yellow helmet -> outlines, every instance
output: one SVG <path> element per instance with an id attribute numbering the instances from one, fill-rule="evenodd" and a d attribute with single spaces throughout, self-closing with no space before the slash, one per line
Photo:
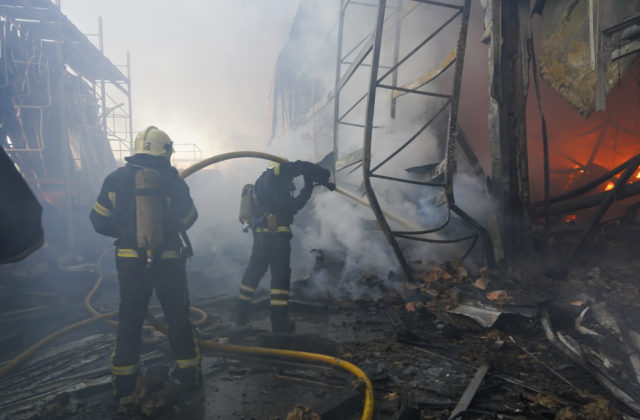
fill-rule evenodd
<path id="1" fill-rule="evenodd" d="M 169 160 L 174 150 L 172 146 L 173 143 L 169 136 L 163 131 L 154 126 L 149 126 L 137 134 L 135 140 L 133 154 L 138 154 L 140 153 L 163 157 Z"/>

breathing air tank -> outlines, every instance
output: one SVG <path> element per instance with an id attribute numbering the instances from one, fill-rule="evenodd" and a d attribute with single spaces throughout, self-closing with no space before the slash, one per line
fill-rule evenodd
<path id="1" fill-rule="evenodd" d="M 254 206 L 253 195 L 254 189 L 254 185 L 250 184 L 243 185 L 240 205 L 239 216 L 239 220 L 241 224 L 243 224 L 245 233 L 247 231 L 253 214 Z"/>
<path id="2" fill-rule="evenodd" d="M 143 168 L 137 171 L 135 178 L 136 192 L 136 220 L 137 242 L 138 248 L 146 252 L 147 267 L 152 264 L 154 256 L 154 251 L 162 245 L 164 241 L 164 230 L 163 225 L 165 204 L 164 199 L 162 177 L 158 171 L 148 168 Z"/>

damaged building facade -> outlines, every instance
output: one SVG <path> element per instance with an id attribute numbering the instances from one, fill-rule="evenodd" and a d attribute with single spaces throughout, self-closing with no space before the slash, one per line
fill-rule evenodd
<path id="1" fill-rule="evenodd" d="M 3 148 L 44 208 L 43 214 L 49 251 L 58 257 L 83 247 L 83 242 L 88 240 L 82 232 L 89 229 L 85 214 L 90 208 L 104 176 L 116 167 L 116 159 L 128 155 L 131 141 L 129 79 L 121 70 L 103 56 L 102 52 L 64 16 L 54 4 L 48 1 L 15 2 L 0 3 L 2 31 L 2 114 L 1 135 Z M 101 22 L 98 42 L 102 45 Z M 11 201 L 7 200 L 2 205 L 10 205 Z"/>
<path id="2" fill-rule="evenodd" d="M 633 258 L 640 226 L 637 214 L 640 189 L 640 2 L 607 0 L 512 1 L 508 0 L 301 0 L 288 39 L 276 62 L 269 146 L 292 142 L 332 169 L 334 180 L 355 209 L 367 205 L 367 216 L 353 228 L 366 232 L 356 246 L 341 242 L 335 248 L 314 249 L 316 264 L 303 278 L 293 279 L 290 307 L 300 325 L 298 334 L 281 336 L 264 333 L 269 295 L 256 293 L 248 327 L 236 328 L 229 319 L 234 296 L 219 293 L 230 279 L 199 271 L 189 272 L 196 325 L 203 348 L 204 393 L 182 401 L 166 383 L 170 356 L 164 336 L 146 330 L 140 362 L 146 372 L 134 397 L 118 409 L 108 404 L 110 378 L 107 357 L 114 330 L 101 320 L 117 307 L 116 275 L 106 267 L 106 251 L 91 268 L 72 272 L 63 255 L 83 246 L 76 220 L 84 222 L 101 180 L 131 148 L 130 81 L 48 0 L 0 2 L 2 36 L 2 146 L 44 209 L 45 237 L 62 266 L 63 286 L 74 292 L 32 290 L 44 285 L 48 273 L 21 289 L 19 275 L 6 272 L 2 291 L 5 302 L 21 297 L 0 315 L 0 336 L 7 362 L 0 369 L 0 415 L 9 418 L 111 418 L 115 413 L 129 418 L 443 419 L 466 418 L 632 418 L 640 415 L 640 341 L 637 276 Z M 380 245 L 393 261 L 382 276 L 353 256 L 371 244 Z M 74 321 L 80 325 L 64 340 L 21 358 L 28 346 Z M 289 359 L 250 347 L 321 353 L 327 357 Z M 128 104 L 109 104 L 108 86 L 128 98 Z M 43 329 L 25 328 L 53 314 L 51 325 Z"/>
<path id="3" fill-rule="evenodd" d="M 319 157 L 333 150 L 337 179 L 347 179 L 357 166 L 364 177 L 424 185 L 429 187 L 406 198 L 417 203 L 423 196 L 458 212 L 453 218 L 469 225 L 473 240 L 480 239 L 485 265 L 512 261 L 534 252 L 534 243 L 549 242 L 551 234 L 570 231 L 586 237 L 603 219 L 611 219 L 609 195 L 618 200 L 634 196 L 635 172 L 618 186 L 625 192 L 608 193 L 627 167 L 623 164 L 633 157 L 638 143 L 637 116 L 637 66 L 636 3 L 588 2 L 523 2 L 503 4 L 490 1 L 470 4 L 471 17 L 465 16 L 461 5 L 410 2 L 400 5 L 388 2 L 380 25 L 375 25 L 374 5 L 344 2 L 338 29 L 326 33 L 313 22 L 321 7 L 310 2 L 300 10 L 288 44 L 280 55 L 275 79 L 272 136 L 291 134 L 311 140 Z M 488 187 L 487 193 L 497 200 L 499 220 L 473 220 L 465 209 L 457 205 L 451 179 L 456 171 L 481 179 Z M 338 43 L 335 84 L 317 69 L 336 51 L 330 40 Z M 405 136 L 375 144 L 376 131 L 393 134 L 413 123 L 419 128 Z M 382 166 L 414 151 L 421 157 L 377 175 Z M 418 236 L 421 232 L 396 234 L 385 228 L 391 247 L 398 248 L 396 237 Z M 305 37 L 317 39 L 314 53 L 300 54 L 297 48 L 311 44 Z M 372 168 L 367 169 L 362 137 L 371 145 Z M 412 270 L 402 253 L 396 252 L 408 277 Z M 443 226 L 426 226 L 422 230 L 438 232 Z M 576 242 L 572 255 L 584 243 L 584 237 Z M 372 64 L 377 48 L 383 58 Z M 428 110 L 417 118 L 415 107 Z M 430 30 L 415 29 L 426 21 Z M 418 103 L 411 95 L 429 98 Z M 376 188 L 365 188 L 370 199 Z M 434 157 L 427 154 L 427 149 L 438 150 Z M 365 84 L 368 79 L 376 77 L 376 84 Z M 384 215 L 375 212 L 384 227 Z M 444 232 L 447 241 L 456 236 Z M 380 39 L 374 49 L 374 34 Z M 429 130 L 437 139 L 428 138 Z"/>

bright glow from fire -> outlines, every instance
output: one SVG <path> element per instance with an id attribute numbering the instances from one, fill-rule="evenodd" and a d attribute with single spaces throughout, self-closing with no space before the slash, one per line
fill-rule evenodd
<path id="1" fill-rule="evenodd" d="M 574 214 L 569 214 L 571 215 L 566 215 L 564 218 L 564 222 L 567 223 L 571 223 L 576 222 L 577 218 L 578 217 Z"/>
<path id="2" fill-rule="evenodd" d="M 613 189 L 614 187 L 614 183 L 610 181 L 606 184 L 605 189 L 605 191 L 608 191 Z"/>

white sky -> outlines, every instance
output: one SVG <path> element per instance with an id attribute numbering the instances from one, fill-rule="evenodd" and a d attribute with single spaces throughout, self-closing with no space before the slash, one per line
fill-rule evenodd
<path id="1" fill-rule="evenodd" d="M 105 54 L 115 65 L 126 64 L 126 52 L 130 50 L 132 67 L 133 128 L 135 132 L 149 125 L 155 125 L 167 132 L 176 143 L 197 143 L 204 151 L 203 157 L 222 152 L 245 149 L 263 149 L 271 116 L 269 108 L 275 65 L 278 53 L 286 41 L 299 0 L 67 0 L 61 0 L 61 10 L 84 34 L 96 34 L 98 30 L 98 17 L 102 15 Z M 97 44 L 97 38 L 89 37 Z"/>

